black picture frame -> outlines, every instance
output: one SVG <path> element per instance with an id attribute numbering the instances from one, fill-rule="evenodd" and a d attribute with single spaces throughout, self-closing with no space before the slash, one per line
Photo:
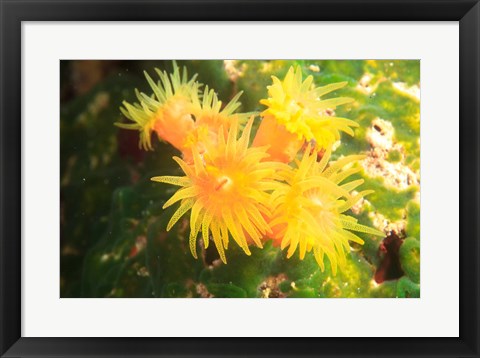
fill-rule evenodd
<path id="1" fill-rule="evenodd" d="M 479 107 L 480 5 L 477 0 L 280 0 L 145 0 L 99 1 L 85 0 L 0 0 L 1 22 L 0 50 L 1 54 L 0 121 L 1 148 L 0 165 L 0 226 L 1 234 L 0 279 L 0 353 L 2 357 L 143 356 L 196 356 L 200 357 L 219 356 L 359 356 L 413 356 L 479 357 L 479 234 L 478 230 L 479 178 Z M 22 227 L 21 82 L 21 21 L 133 21 L 168 21 L 172 20 L 195 21 L 261 21 L 459 21 L 460 31 L 460 229 L 460 313 L 460 338 L 205 338 L 21 338 L 21 241 Z"/>

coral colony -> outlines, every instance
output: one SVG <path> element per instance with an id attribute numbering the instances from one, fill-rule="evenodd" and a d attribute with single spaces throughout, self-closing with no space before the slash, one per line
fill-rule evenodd
<path id="1" fill-rule="evenodd" d="M 131 123 L 116 123 L 118 127 L 140 131 L 140 146 L 146 150 L 152 150 L 151 137 L 153 133 L 179 150 L 182 157 L 174 157 L 185 176 L 156 176 L 150 180 L 180 187 L 162 208 L 179 205 L 165 229 L 170 230 L 180 218 L 189 213 L 189 244 L 192 255 L 197 259 L 197 239 L 201 240 L 205 249 L 213 242 L 223 262 L 227 263 L 227 249 L 231 240 L 250 256 L 249 245 L 255 245 L 261 249 L 265 240 L 271 240 L 291 257 L 297 250 L 300 259 L 311 253 L 323 272 L 327 256 L 334 275 L 345 264 L 351 243 L 364 244 L 355 232 L 385 237 L 383 232 L 361 224 L 346 212 L 372 190 L 358 191 L 364 180 L 349 180 L 350 176 L 362 170 L 357 163 L 364 156 L 352 155 L 330 162 L 333 147 L 340 140 L 341 132 L 353 136 L 357 123 L 349 119 L 336 117 L 334 111 L 336 107 L 352 102 L 352 98 L 342 97 L 323 99 L 324 96 L 345 86 L 346 82 L 334 83 L 316 88 L 312 75 L 303 80 L 300 67 L 291 67 L 283 80 L 273 76 L 273 82 L 268 88 L 268 98 L 259 101 L 266 108 L 260 113 L 238 113 L 240 92 L 225 106 L 213 90 L 196 82 L 196 75 L 191 78 L 174 63 L 173 74 L 157 70 L 158 82 L 145 73 L 153 95 L 137 92 L 138 103 L 123 103 L 121 110 Z M 252 140 L 252 125 L 259 120 L 258 130 Z"/>

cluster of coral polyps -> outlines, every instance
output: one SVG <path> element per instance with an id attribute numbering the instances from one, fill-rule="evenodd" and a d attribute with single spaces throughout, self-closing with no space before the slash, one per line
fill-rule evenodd
<path id="1" fill-rule="evenodd" d="M 268 88 L 268 98 L 260 101 L 267 108 L 259 115 L 248 113 L 238 113 L 240 93 L 224 106 L 213 90 L 206 87 L 203 91 L 195 76 L 189 79 L 185 67 L 182 72 L 175 63 L 171 74 L 157 70 L 159 78 L 157 82 L 144 73 L 154 94 L 137 93 L 138 103 L 131 104 L 124 102 L 122 112 L 132 123 L 117 123 L 118 127 L 140 131 L 140 146 L 147 150 L 152 150 L 151 137 L 153 133 L 179 150 L 183 158 L 172 157 L 184 172 L 184 176 L 153 176 L 153 181 L 180 187 L 163 206 L 179 205 L 165 229 L 170 230 L 180 218 L 189 212 L 190 233 L 189 242 L 192 255 L 197 258 L 197 238 L 200 237 L 206 249 L 212 240 L 222 261 L 227 263 L 226 252 L 231 239 L 250 256 L 250 244 L 261 248 L 264 240 L 271 240 L 286 251 L 289 259 L 298 249 L 300 260 L 308 253 L 312 253 L 321 269 L 325 269 L 324 258 L 328 256 L 333 274 L 344 264 L 352 241 L 362 245 L 364 241 L 353 232 L 384 236 L 382 232 L 361 224 L 346 212 L 372 190 L 357 191 L 363 180 L 347 180 L 351 175 L 361 170 L 356 162 L 364 157 L 360 155 L 344 157 L 334 162 L 329 162 L 333 146 L 340 138 L 340 131 L 354 136 L 353 128 L 358 125 L 350 119 L 335 117 L 333 110 L 338 106 L 352 102 L 351 98 L 341 97 L 325 99 L 321 97 L 345 86 L 347 82 L 335 83 L 316 88 L 312 75 L 303 80 L 300 67 L 290 68 L 283 81 L 273 76 L 273 83 Z M 261 121 L 255 136 L 251 142 L 252 125 L 255 120 Z"/>

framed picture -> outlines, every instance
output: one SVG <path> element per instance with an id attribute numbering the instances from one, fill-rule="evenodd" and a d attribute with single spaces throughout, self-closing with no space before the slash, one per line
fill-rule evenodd
<path id="1" fill-rule="evenodd" d="M 1 244 L 1 357 L 110 355 L 133 356 L 367 356 L 479 356 L 478 182 L 479 56 L 480 6 L 477 1 L 350 1 L 335 3 L 325 1 L 139 2 L 129 1 L 2 2 L 1 58 Z"/>

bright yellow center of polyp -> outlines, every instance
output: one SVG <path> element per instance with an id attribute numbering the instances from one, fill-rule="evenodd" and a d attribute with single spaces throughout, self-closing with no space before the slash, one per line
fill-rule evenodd
<path id="1" fill-rule="evenodd" d="M 218 178 L 217 179 L 217 186 L 215 187 L 216 191 L 221 192 L 227 192 L 231 189 L 233 184 L 233 180 L 230 177 L 226 176 L 222 176 Z"/>
<path id="2" fill-rule="evenodd" d="M 203 177 L 198 180 L 197 184 L 200 188 L 199 193 L 201 193 L 199 199 L 202 200 L 204 206 L 211 209 L 216 215 L 221 216 L 222 214 L 222 206 L 224 209 L 226 204 L 229 208 L 235 206 L 243 201 L 245 197 L 243 194 L 244 181 L 242 178 L 243 174 L 236 171 L 224 170 L 217 168 L 207 168 L 206 173 Z"/>

